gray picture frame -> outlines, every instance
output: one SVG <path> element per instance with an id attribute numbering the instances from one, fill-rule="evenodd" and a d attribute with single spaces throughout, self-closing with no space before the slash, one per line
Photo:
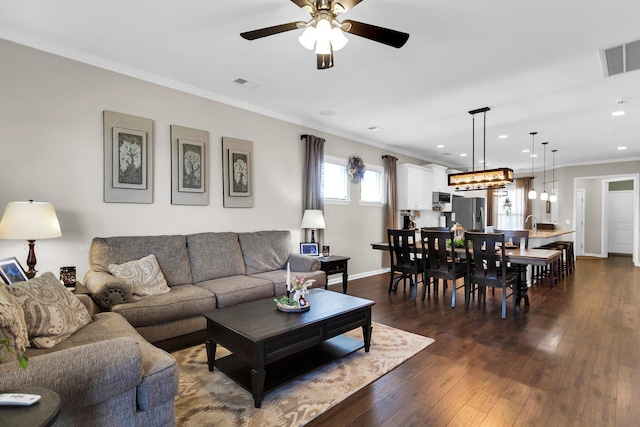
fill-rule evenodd
<path id="1" fill-rule="evenodd" d="M 254 203 L 253 174 L 254 176 L 253 161 L 253 143 L 250 141 L 227 137 L 222 137 L 222 144 L 223 174 L 223 206 L 229 208 L 242 208 L 253 207 Z"/>
<path id="2" fill-rule="evenodd" d="M 172 164 L 171 203 L 175 205 L 209 205 L 209 157 L 208 153 L 209 135 L 207 131 L 190 128 L 177 125 L 170 125 L 171 137 L 171 160 Z M 199 171 L 191 167 L 197 159 L 194 157 L 199 157 Z M 193 158 L 189 161 L 193 154 Z"/>
<path id="3" fill-rule="evenodd" d="M 103 134 L 104 168 L 103 199 L 105 203 L 136 203 L 149 204 L 153 202 L 153 120 L 105 110 L 103 114 Z"/>

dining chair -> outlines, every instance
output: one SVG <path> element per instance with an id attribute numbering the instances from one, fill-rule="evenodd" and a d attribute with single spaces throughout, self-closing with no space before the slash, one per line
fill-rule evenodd
<path id="1" fill-rule="evenodd" d="M 505 238 L 505 243 L 508 247 L 510 243 L 511 244 L 520 248 L 528 249 L 529 239 L 529 230 L 494 230 L 494 233 L 499 233 L 504 234 Z M 509 263 L 507 267 L 509 272 L 521 274 L 520 279 L 526 282 L 526 266 L 515 264 Z M 534 273 L 532 267 L 532 278 Z"/>
<path id="2" fill-rule="evenodd" d="M 466 263 L 458 262 L 453 242 L 453 232 L 449 231 L 438 231 L 427 229 L 421 229 L 421 235 L 423 251 L 424 268 L 423 279 L 424 285 L 422 299 L 424 302 L 430 278 L 434 280 L 434 295 L 438 295 L 438 280 L 443 278 L 443 295 L 448 281 L 452 281 L 452 296 L 451 305 L 454 309 L 456 301 L 456 290 L 465 286 L 464 282 L 461 286 L 456 286 L 457 279 L 466 278 L 466 272 L 467 268 Z"/>
<path id="3" fill-rule="evenodd" d="M 415 285 L 413 292 L 413 297 L 415 300 L 417 293 L 417 287 L 419 282 L 418 277 L 424 270 L 424 266 L 423 261 L 419 258 L 416 244 L 415 243 L 415 230 L 410 230 L 400 229 L 402 230 L 387 229 L 387 233 L 391 264 L 391 270 L 388 294 L 395 290 L 396 292 L 399 281 L 403 280 L 404 289 L 406 289 L 406 279 L 409 278 L 410 284 L 410 288 Z M 400 277 L 395 278 L 395 273 L 401 273 Z"/>
<path id="4" fill-rule="evenodd" d="M 467 284 L 465 288 L 465 310 L 468 310 L 471 292 L 477 288 L 479 293 L 479 302 L 481 294 L 486 304 L 486 287 L 502 288 L 502 318 L 506 320 L 506 303 L 509 296 L 513 299 L 514 309 L 516 292 L 515 285 L 518 277 L 518 273 L 508 272 L 505 251 L 505 234 L 481 233 L 465 232 L 465 249 L 467 260 Z M 508 296 L 507 290 L 512 291 Z"/>

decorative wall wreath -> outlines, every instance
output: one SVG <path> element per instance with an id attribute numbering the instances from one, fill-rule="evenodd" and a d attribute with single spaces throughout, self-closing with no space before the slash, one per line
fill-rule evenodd
<path id="1" fill-rule="evenodd" d="M 363 161 L 360 157 L 356 156 L 351 156 L 348 160 L 348 172 L 351 182 L 358 184 L 364 178 L 365 170 L 365 165 Z"/>

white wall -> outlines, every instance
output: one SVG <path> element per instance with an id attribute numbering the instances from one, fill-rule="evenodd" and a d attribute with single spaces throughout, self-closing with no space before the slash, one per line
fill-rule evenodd
<path id="1" fill-rule="evenodd" d="M 61 266 L 76 265 L 80 279 L 88 269 L 88 248 L 94 236 L 182 234 L 206 231 L 245 231 L 269 229 L 291 229 L 295 251 L 303 233 L 299 227 L 302 214 L 302 167 L 304 148 L 299 136 L 308 132 L 326 139 L 325 154 L 344 158 L 357 153 L 368 164 L 382 165 L 382 153 L 395 155 L 403 161 L 423 162 L 343 138 L 327 134 L 76 62 L 9 42 L 0 39 L 0 147 L 0 210 L 10 201 L 21 200 L 51 201 L 56 208 L 63 233 L 62 238 L 37 241 L 38 271 L 52 271 L 57 275 Z M 102 113 L 107 110 L 148 118 L 154 120 L 154 204 L 120 204 L 103 202 L 103 158 Z M 327 205 L 325 242 L 331 246 L 332 253 L 353 257 L 348 267 L 352 275 L 380 269 L 380 253 L 369 248 L 370 243 L 382 240 L 383 210 L 379 207 L 362 207 L 358 205 L 359 187 L 352 183 L 353 202 L 347 206 Z M 210 201 L 208 206 L 171 206 L 170 128 L 174 124 L 209 131 L 209 179 Z M 222 208 L 221 140 L 223 136 L 252 140 L 254 149 L 254 209 Z M 0 259 L 15 255 L 26 269 L 27 242 L 0 240 Z"/>

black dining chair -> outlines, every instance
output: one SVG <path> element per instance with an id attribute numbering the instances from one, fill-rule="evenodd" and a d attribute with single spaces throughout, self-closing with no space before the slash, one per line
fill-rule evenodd
<path id="1" fill-rule="evenodd" d="M 455 253 L 453 239 L 453 232 L 449 231 L 438 231 L 427 229 L 421 229 L 421 235 L 423 251 L 423 259 L 425 264 L 423 276 L 424 285 L 422 299 L 424 302 L 430 278 L 434 280 L 434 295 L 438 295 L 438 280 L 443 278 L 443 295 L 447 285 L 447 281 L 452 281 L 452 295 L 451 306 L 455 308 L 456 298 L 456 290 L 466 285 L 456 286 L 457 279 L 466 278 L 466 264 L 459 261 Z"/>
<path id="2" fill-rule="evenodd" d="M 468 310 L 471 292 L 478 290 L 479 300 L 483 297 L 486 304 L 486 287 L 502 288 L 502 318 L 506 320 L 506 306 L 507 298 L 511 295 L 515 309 L 516 284 L 519 274 L 508 271 L 505 253 L 505 235 L 493 233 L 479 233 L 465 232 L 465 249 L 467 260 L 467 284 L 465 288 L 465 309 Z M 511 293 L 507 294 L 509 289 Z"/>
<path id="3" fill-rule="evenodd" d="M 500 233 L 505 235 L 505 244 L 508 250 L 510 244 L 519 248 L 528 249 L 529 239 L 529 230 L 494 230 L 494 233 Z M 526 284 L 526 266 L 509 263 L 508 266 L 508 271 L 514 273 L 520 274 L 519 280 Z"/>
<path id="4" fill-rule="evenodd" d="M 415 285 L 413 292 L 413 298 L 416 298 L 418 282 L 419 284 L 418 276 L 424 272 L 424 266 L 423 261 L 419 258 L 417 247 L 415 240 L 415 230 L 401 230 L 387 229 L 387 233 L 391 264 L 391 270 L 388 294 L 395 290 L 396 292 L 399 281 L 403 280 L 404 289 L 406 289 L 406 279 L 409 278 L 410 283 L 410 287 Z M 400 273 L 400 277 L 395 278 L 396 273 Z"/>

